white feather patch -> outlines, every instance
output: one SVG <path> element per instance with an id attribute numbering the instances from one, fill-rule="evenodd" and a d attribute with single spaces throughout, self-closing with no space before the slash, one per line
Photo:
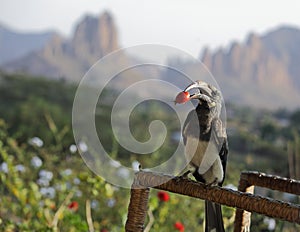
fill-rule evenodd
<path id="1" fill-rule="evenodd" d="M 212 142 L 214 141 L 207 142 L 199 141 L 199 139 L 192 137 L 187 137 L 187 140 L 185 148 L 186 157 L 190 162 L 192 165 L 198 167 L 198 170 L 199 174 L 203 174 L 207 172 L 213 165 L 216 160 L 219 159 L 219 153 L 218 149 L 214 143 Z"/>

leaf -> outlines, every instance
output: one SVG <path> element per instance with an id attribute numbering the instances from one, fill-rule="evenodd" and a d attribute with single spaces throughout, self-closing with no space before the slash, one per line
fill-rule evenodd
<path id="1" fill-rule="evenodd" d="M 53 119 L 49 113 L 45 113 L 45 118 L 48 124 L 49 128 L 55 137 L 55 134 L 56 136 L 58 130 L 57 129 L 56 125 Z"/>

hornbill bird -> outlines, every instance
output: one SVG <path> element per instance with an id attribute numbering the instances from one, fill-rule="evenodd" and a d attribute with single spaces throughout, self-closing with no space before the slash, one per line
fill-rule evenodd
<path id="1" fill-rule="evenodd" d="M 186 175 L 191 172 L 196 180 L 209 186 L 216 185 L 222 186 L 225 174 L 228 151 L 228 147 L 226 129 L 220 118 L 222 103 L 222 99 L 220 91 L 213 86 L 203 81 L 196 81 L 187 87 L 184 91 L 179 93 L 175 99 L 175 103 L 184 103 L 190 100 L 194 99 L 198 100 L 196 108 L 189 113 L 186 119 L 182 130 L 183 140 L 185 147 L 185 154 L 189 162 L 189 171 L 183 175 Z M 220 232 L 224 231 L 223 221 L 221 207 L 219 204 L 208 201 L 205 201 L 205 232 Z M 190 94 L 189 90 L 196 90 L 196 94 Z"/>

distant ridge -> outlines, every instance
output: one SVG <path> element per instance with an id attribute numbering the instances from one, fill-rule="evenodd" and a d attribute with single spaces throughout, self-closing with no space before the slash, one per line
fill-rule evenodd
<path id="1" fill-rule="evenodd" d="M 0 24 L 0 65 L 5 63 L 19 58 L 33 51 L 41 49 L 50 39 L 56 32 L 51 31 L 39 33 L 24 33 L 15 31 L 10 29 L 4 25 Z"/>
<path id="2" fill-rule="evenodd" d="M 119 48 L 118 41 L 118 37 L 116 27 L 113 18 L 110 13 L 104 12 L 98 17 L 87 15 L 76 25 L 74 35 L 70 38 L 65 38 L 58 34 L 53 35 L 49 41 L 40 49 L 32 52 L 20 58 L 2 65 L 4 70 L 10 72 L 20 72 L 45 76 L 53 78 L 62 78 L 73 81 L 79 81 L 86 71 L 99 59 L 105 55 Z"/>
<path id="3" fill-rule="evenodd" d="M 261 35 L 251 32 L 244 41 L 231 43 L 228 48 L 221 48 L 217 50 L 203 49 L 201 53 L 200 58 L 213 74 L 220 86 L 226 100 L 241 105 L 247 105 L 258 108 L 300 108 L 300 28 L 287 26 L 282 26 L 273 29 Z M 18 53 L 16 59 L 0 64 L 0 69 L 11 73 L 20 72 L 57 79 L 63 79 L 74 82 L 79 82 L 88 69 L 100 58 L 120 48 L 116 24 L 110 12 L 104 12 L 97 17 L 89 15 L 84 16 L 75 26 L 74 33 L 70 38 L 66 38 L 56 33 L 51 32 L 39 35 L 35 43 L 27 45 L 18 41 L 26 41 L 25 37 L 7 41 L 7 35 L 13 33 L 0 26 L 0 55 L 5 53 L 5 44 L 10 43 L 14 45 Z M 154 76 L 162 79 L 176 82 L 180 81 L 173 72 L 154 73 L 146 68 L 141 71 L 128 73 L 116 81 L 121 86 L 126 86 L 143 77 Z M 116 68 L 118 63 L 129 64 L 134 58 L 124 54 L 110 68 Z M 181 65 L 188 69 L 190 74 L 193 70 L 193 65 L 184 63 Z M 97 80 L 101 81 L 101 73 Z M 2 35 L 6 35 L 4 42 Z"/>
<path id="4" fill-rule="evenodd" d="M 257 107 L 266 107 L 270 108 L 279 107 L 300 107 L 300 39 L 300 29 L 293 27 L 283 26 L 268 32 L 261 36 L 254 33 L 249 34 L 249 35 L 244 43 L 235 42 L 231 44 L 230 49 L 226 50 L 222 48 L 213 52 L 206 48 L 202 51 L 201 60 L 208 67 L 219 83 L 223 90 L 226 98 L 237 103 L 248 104 Z"/>

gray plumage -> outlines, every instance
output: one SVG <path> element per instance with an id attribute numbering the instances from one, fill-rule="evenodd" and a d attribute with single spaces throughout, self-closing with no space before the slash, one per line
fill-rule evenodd
<path id="1" fill-rule="evenodd" d="M 220 118 L 222 103 L 221 93 L 213 86 L 201 81 L 198 81 L 187 87 L 185 91 L 187 91 L 193 88 L 197 88 L 199 92 L 190 98 L 199 100 L 197 107 L 189 113 L 183 127 L 182 133 L 185 146 L 185 154 L 188 160 L 190 160 L 191 171 L 196 180 L 209 185 L 222 185 L 224 181 L 228 150 L 226 130 Z M 221 209 L 220 205 L 206 200 L 205 205 L 206 218 L 205 216 L 205 232 L 220 232 L 224 231 L 224 228 Z"/>

